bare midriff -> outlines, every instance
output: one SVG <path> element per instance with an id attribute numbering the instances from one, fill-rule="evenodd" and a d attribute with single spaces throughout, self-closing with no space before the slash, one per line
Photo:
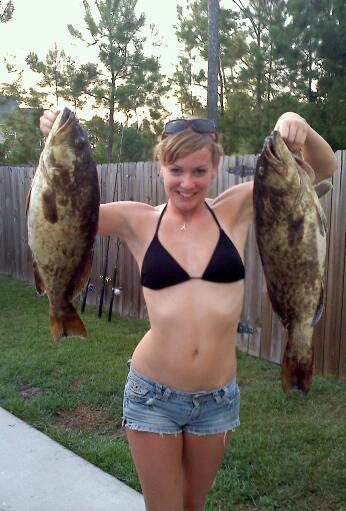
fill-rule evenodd
<path id="1" fill-rule="evenodd" d="M 236 353 L 235 344 L 237 327 L 242 309 L 244 292 L 244 280 L 232 283 L 216 283 L 204 281 L 200 279 L 193 279 L 186 282 L 158 290 L 143 288 L 148 311 L 151 328 L 142 339 L 133 353 L 132 362 L 134 369 L 159 383 L 185 391 L 213 390 L 227 384 L 236 375 Z"/>

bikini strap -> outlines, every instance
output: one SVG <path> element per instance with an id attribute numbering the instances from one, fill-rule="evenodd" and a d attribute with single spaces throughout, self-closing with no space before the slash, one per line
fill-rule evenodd
<path id="1" fill-rule="evenodd" d="M 206 200 L 205 203 L 206 205 L 213 217 L 220 230 L 222 230 L 222 228 L 213 210 L 209 205 Z"/>
<path id="2" fill-rule="evenodd" d="M 164 213 L 167 207 L 168 203 L 167 202 L 161 212 L 157 225 L 155 233 L 155 237 L 157 235 L 162 219 Z"/>

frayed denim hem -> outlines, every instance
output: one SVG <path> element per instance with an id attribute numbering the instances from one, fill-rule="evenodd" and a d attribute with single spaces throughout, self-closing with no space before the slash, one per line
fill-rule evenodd
<path id="1" fill-rule="evenodd" d="M 240 425 L 240 420 L 230 426 L 224 429 L 220 430 L 215 430 L 204 432 L 198 431 L 191 429 L 187 429 L 176 431 L 157 431 L 156 429 L 148 427 L 144 427 L 136 424 L 129 424 L 125 417 L 122 422 L 122 426 L 126 429 L 134 430 L 135 431 L 153 433 L 157 434 L 161 436 L 166 434 L 178 436 L 176 435 L 183 433 L 189 433 L 201 437 L 211 435 L 222 435 L 226 436 L 227 432 L 234 432 Z"/>
<path id="2" fill-rule="evenodd" d="M 219 429 L 215 429 L 210 431 L 203 431 L 193 430 L 193 428 L 188 428 L 183 431 L 189 433 L 193 434 L 197 436 L 218 435 L 224 434 L 230 431 L 233 432 L 240 426 L 240 422 L 239 420 L 229 426 L 224 428 L 220 430 Z"/>
<path id="3" fill-rule="evenodd" d="M 125 418 L 123 422 L 123 427 L 130 430 L 135 431 L 146 433 L 153 433 L 161 436 L 166 435 L 172 435 L 177 436 L 178 434 L 182 434 L 182 431 L 158 431 L 153 428 L 145 427 L 137 425 L 132 425 L 127 423 Z"/>

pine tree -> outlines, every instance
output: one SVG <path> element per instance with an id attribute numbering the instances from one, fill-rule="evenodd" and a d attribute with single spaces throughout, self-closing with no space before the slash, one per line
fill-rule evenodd
<path id="1" fill-rule="evenodd" d="M 137 108 L 146 106 L 153 117 L 157 116 L 157 111 L 162 108 L 160 98 L 167 90 L 163 84 L 158 59 L 145 57 L 143 50 L 143 45 L 145 38 L 140 34 L 145 22 L 145 15 L 136 16 L 135 9 L 138 0 L 100 0 L 95 2 L 96 14 L 93 13 L 88 0 L 83 0 L 84 10 L 85 10 L 84 21 L 89 34 L 89 41 L 84 37 L 82 33 L 69 24 L 68 29 L 73 36 L 91 45 L 96 45 L 99 53 L 99 71 L 97 83 L 91 84 L 85 89 L 86 93 L 95 98 L 97 106 L 105 107 L 108 111 L 108 140 L 107 159 L 111 163 L 115 128 L 115 122 L 114 118 L 116 110 L 121 110 L 129 117 L 131 111 L 135 112 Z"/>

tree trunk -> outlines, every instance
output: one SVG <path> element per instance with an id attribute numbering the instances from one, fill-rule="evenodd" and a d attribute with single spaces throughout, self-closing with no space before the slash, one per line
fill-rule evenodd
<path id="1" fill-rule="evenodd" d="M 112 160 L 112 153 L 114 134 L 114 121 L 115 99 L 115 78 L 113 74 L 112 79 L 112 85 L 110 101 L 109 110 L 109 123 L 108 138 L 107 159 L 107 163 L 111 164 Z"/>
<path id="2" fill-rule="evenodd" d="M 313 99 L 312 84 L 312 74 L 313 62 L 312 45 L 312 41 L 310 36 L 309 43 L 309 55 L 308 59 L 309 63 L 309 77 L 308 94 L 308 98 L 310 103 L 311 103 L 315 100 Z"/>
<path id="3" fill-rule="evenodd" d="M 208 118 L 216 122 L 218 98 L 218 84 L 219 62 L 219 37 L 218 26 L 219 4 L 219 0 L 208 0 L 208 97 L 207 101 L 208 109 Z"/>

